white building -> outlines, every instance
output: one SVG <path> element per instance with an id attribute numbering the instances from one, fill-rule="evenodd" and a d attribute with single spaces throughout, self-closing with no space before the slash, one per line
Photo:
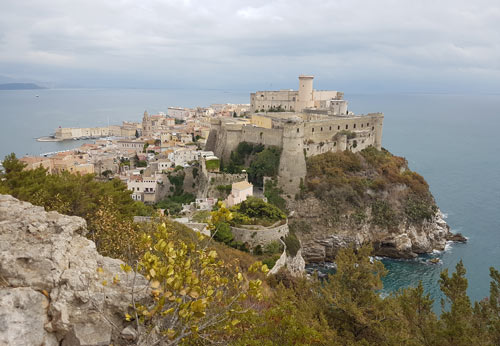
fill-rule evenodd
<path id="1" fill-rule="evenodd" d="M 144 177 L 140 175 L 131 175 L 127 181 L 127 189 L 132 191 L 132 199 L 136 201 L 149 202 L 153 203 L 156 202 L 156 197 L 158 185 L 158 180 L 154 177 Z"/>
<path id="2" fill-rule="evenodd" d="M 190 115 L 190 110 L 186 108 L 176 107 L 168 107 L 168 116 L 177 119 L 185 119 L 189 117 Z"/>
<path id="3" fill-rule="evenodd" d="M 253 185 L 245 180 L 240 182 L 234 183 L 232 185 L 232 190 L 231 194 L 227 197 L 226 202 L 227 207 L 231 207 L 244 201 L 250 196 L 253 196 Z"/>

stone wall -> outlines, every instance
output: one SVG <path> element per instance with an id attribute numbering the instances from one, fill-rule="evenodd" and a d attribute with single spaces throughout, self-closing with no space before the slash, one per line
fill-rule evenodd
<path id="1" fill-rule="evenodd" d="M 274 241 L 278 241 L 289 233 L 288 223 L 272 227 L 265 228 L 261 226 L 249 226 L 231 227 L 232 232 L 235 240 L 243 243 L 247 243 L 251 249 L 259 245 L 264 246 Z M 249 227 L 254 227 L 257 229 L 252 229 Z"/>

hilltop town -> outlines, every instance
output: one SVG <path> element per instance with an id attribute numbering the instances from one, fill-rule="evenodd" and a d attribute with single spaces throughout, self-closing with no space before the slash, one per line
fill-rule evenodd
<path id="1" fill-rule="evenodd" d="M 38 157 L 22 157 L 28 169 L 43 166 L 50 173 L 59 173 L 65 171 L 82 174 L 93 173 L 102 179 L 120 178 L 132 192 L 132 199 L 154 205 L 174 192 L 167 176 L 181 170 L 189 171 L 188 180 L 193 185 L 198 173 L 203 176 L 201 185 L 196 183 L 197 191 L 187 186 L 183 189 L 197 196 L 197 204 L 202 205 L 208 201 L 210 207 L 220 195 L 207 181 L 223 186 L 249 180 L 244 171 L 234 174 L 220 170 L 220 163 L 229 163 L 231 154 L 241 142 L 281 148 L 281 156 L 277 184 L 292 196 L 299 191 L 299 187 L 306 174 L 305 158 L 330 151 L 334 152 L 346 150 L 358 151 L 370 146 L 381 149 L 383 114 L 356 115 L 348 110 L 348 105 L 341 92 L 313 90 L 313 76 L 299 76 L 299 90 L 260 91 L 250 94 L 250 104 L 214 104 L 209 107 L 186 108 L 169 107 L 166 113 L 150 114 L 145 111 L 141 122 L 125 122 L 121 125 L 91 128 L 56 128 L 55 138 L 59 140 L 96 139 L 94 144 L 85 144 L 74 150 Z M 207 162 L 218 162 L 207 169 Z"/>
<path id="2" fill-rule="evenodd" d="M 306 158 L 329 152 L 358 151 L 370 147 L 381 148 L 383 117 L 381 113 L 357 115 L 350 111 L 341 91 L 313 90 L 313 77 L 300 75 L 298 90 L 260 91 L 250 94 L 250 104 L 215 104 L 208 107 L 187 108 L 169 107 L 166 113 L 150 114 L 145 110 L 141 122 L 125 122 L 121 125 L 91 128 L 57 128 L 54 136 L 56 140 L 96 139 L 93 144 L 84 144 L 77 149 L 38 157 L 25 157 L 21 159 L 29 170 L 41 166 L 51 173 L 67 172 L 83 174 L 92 173 L 100 180 L 118 179 L 125 183 L 133 200 L 157 207 L 198 231 L 208 232 L 202 218 L 195 216 L 201 212 L 212 210 L 219 199 L 229 208 L 254 196 L 266 202 L 270 198 L 280 201 L 282 210 L 287 210 L 283 198 L 296 196 L 304 186 L 306 175 Z M 236 239 L 252 247 L 276 241 L 289 232 L 286 222 L 277 224 L 260 227 L 259 237 L 249 236 L 249 232 L 236 227 L 232 229 Z M 263 163 L 255 163 L 258 155 L 270 157 Z"/>

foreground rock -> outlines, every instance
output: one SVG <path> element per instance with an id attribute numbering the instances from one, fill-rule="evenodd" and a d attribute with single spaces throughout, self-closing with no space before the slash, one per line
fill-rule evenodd
<path id="1" fill-rule="evenodd" d="M 134 331 L 131 326 L 121 335 L 122 331 L 128 326 L 123 317 L 132 301 L 131 293 L 134 280 L 137 292 L 147 284 L 143 277 L 122 271 L 120 266 L 124 262 L 99 255 L 93 242 L 84 237 L 87 231 L 85 222 L 82 218 L 66 216 L 55 212 L 45 212 L 43 208 L 34 206 L 6 195 L 0 195 L 0 345 L 119 345 L 133 342 Z M 135 299 L 140 300 L 144 299 L 145 289 L 135 294 Z"/>

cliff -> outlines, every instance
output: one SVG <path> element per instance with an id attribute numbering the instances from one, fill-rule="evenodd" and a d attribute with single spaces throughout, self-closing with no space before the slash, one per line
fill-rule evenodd
<path id="1" fill-rule="evenodd" d="M 466 241 L 463 237 L 452 234 L 436 204 L 427 184 L 421 176 L 410 170 L 404 158 L 394 156 L 385 150 L 380 151 L 370 147 L 358 153 L 347 152 L 327 153 L 310 158 L 307 162 L 307 177 L 299 195 L 293 200 L 289 200 L 288 207 L 293 211 L 289 221 L 291 231 L 295 232 L 302 242 L 302 254 L 307 262 L 333 261 L 339 248 L 353 245 L 357 247 L 368 243 L 372 244 L 376 255 L 398 258 L 412 258 L 420 254 L 444 249 L 447 240 Z"/>
<path id="2" fill-rule="evenodd" d="M 45 212 L 43 208 L 26 203 L 7 195 L 0 195 L 0 345 L 119 345 L 129 343 L 135 336 L 135 330 L 125 324 L 124 315 L 132 301 L 131 287 L 136 286 L 135 301 L 143 300 L 145 294 L 143 288 L 147 283 L 142 276 L 124 272 L 121 268 L 123 262 L 99 255 L 93 242 L 84 237 L 87 231 L 85 222 L 82 218 L 62 215 L 56 212 Z"/>

